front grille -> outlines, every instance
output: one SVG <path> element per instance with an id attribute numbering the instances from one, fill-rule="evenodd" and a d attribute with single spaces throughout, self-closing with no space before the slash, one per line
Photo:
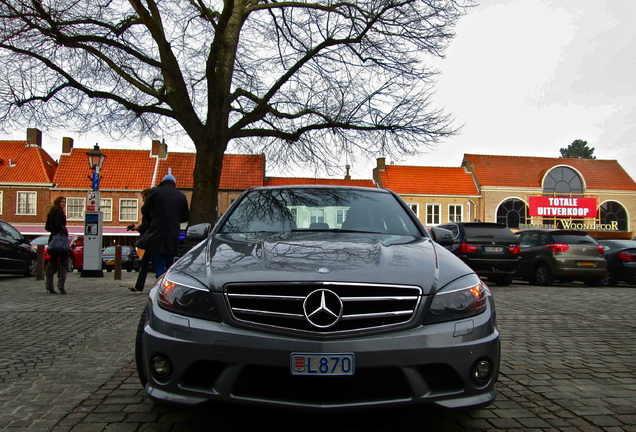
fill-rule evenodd
<path id="1" fill-rule="evenodd" d="M 226 284 L 226 300 L 233 317 L 238 322 L 261 327 L 325 335 L 371 330 L 405 325 L 413 319 L 422 298 L 420 288 L 415 286 L 404 286 L 361 284 L 327 283 L 289 283 L 285 284 Z M 328 313 L 312 315 L 308 320 L 307 313 L 319 309 L 319 302 L 322 292 L 327 292 L 326 307 L 330 312 L 341 313 L 339 320 Z M 306 298 L 311 295 L 310 299 L 305 309 Z"/>
<path id="2" fill-rule="evenodd" d="M 289 369 L 261 366 L 249 366 L 240 375 L 233 390 L 233 394 L 238 397 L 279 401 L 312 405 L 332 405 L 397 400 L 411 398 L 411 392 L 410 387 L 401 371 L 396 368 L 374 368 L 356 371 L 354 376 L 336 376 L 322 377 L 294 376 L 289 373 Z"/>

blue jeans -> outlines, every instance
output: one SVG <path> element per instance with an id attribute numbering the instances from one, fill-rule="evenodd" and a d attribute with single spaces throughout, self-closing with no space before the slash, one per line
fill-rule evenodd
<path id="1" fill-rule="evenodd" d="M 169 267 L 174 263 L 175 256 L 173 255 L 162 254 L 154 253 L 155 268 L 156 278 L 159 278 L 162 274 L 166 272 Z"/>

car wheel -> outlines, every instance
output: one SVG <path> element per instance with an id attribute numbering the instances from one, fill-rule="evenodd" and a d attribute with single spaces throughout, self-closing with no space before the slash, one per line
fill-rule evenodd
<path id="1" fill-rule="evenodd" d="M 74 260 L 73 256 L 69 256 L 67 262 L 67 272 L 71 273 L 74 269 Z"/>
<path id="2" fill-rule="evenodd" d="M 137 371 L 140 382 L 145 389 L 148 380 L 144 369 L 143 346 L 143 337 L 145 325 L 147 318 L 148 312 L 148 308 L 146 307 L 143 312 L 139 321 L 137 331 L 135 343 L 135 358 Z"/>
<path id="3" fill-rule="evenodd" d="M 37 260 L 38 259 L 34 258 L 29 261 L 28 267 L 24 274 L 24 276 L 28 277 L 35 276 L 37 272 Z"/>
<path id="4" fill-rule="evenodd" d="M 513 281 L 513 275 L 503 275 L 499 276 L 495 279 L 495 283 L 500 286 L 509 286 Z"/>
<path id="5" fill-rule="evenodd" d="M 590 287 L 597 287 L 603 285 L 603 282 L 604 278 L 598 277 L 592 277 L 594 278 L 590 278 L 584 281 L 585 285 L 586 285 Z"/>
<path id="6" fill-rule="evenodd" d="M 616 287 L 617 286 L 619 281 L 612 274 L 608 272 L 602 279 L 601 281 L 601 285 L 604 286 Z"/>
<path id="7" fill-rule="evenodd" d="M 537 285 L 544 286 L 551 286 L 554 280 L 550 269 L 547 265 L 543 264 L 538 264 L 535 270 L 535 275 L 534 279 L 535 279 Z"/>

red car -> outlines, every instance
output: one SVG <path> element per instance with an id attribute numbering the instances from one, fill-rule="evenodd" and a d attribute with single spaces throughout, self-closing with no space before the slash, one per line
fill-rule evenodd
<path id="1" fill-rule="evenodd" d="M 69 236 L 71 243 L 72 255 L 69 256 L 68 263 L 68 272 L 71 272 L 75 269 L 81 271 L 83 267 L 83 248 L 84 250 L 83 236 L 72 235 Z M 40 245 L 44 245 L 44 255 L 45 263 L 47 263 L 50 258 L 47 252 L 49 236 L 47 235 L 43 235 L 30 241 L 31 245 L 36 248 Z"/>

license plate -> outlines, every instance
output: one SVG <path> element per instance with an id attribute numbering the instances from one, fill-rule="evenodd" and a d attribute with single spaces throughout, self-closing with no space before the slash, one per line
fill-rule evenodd
<path id="1" fill-rule="evenodd" d="M 489 253 L 503 253 L 503 247 L 490 246 L 486 246 L 485 248 L 484 246 L 484 252 Z"/>
<path id="2" fill-rule="evenodd" d="M 595 263 L 594 262 L 584 261 L 578 261 L 577 264 L 579 266 L 590 266 L 594 267 L 595 265 Z"/>
<path id="3" fill-rule="evenodd" d="M 355 357 L 353 353 L 323 353 L 319 354 L 311 353 L 292 353 L 290 357 L 290 370 L 292 375 L 335 376 L 341 376 L 354 375 L 355 367 Z"/>

